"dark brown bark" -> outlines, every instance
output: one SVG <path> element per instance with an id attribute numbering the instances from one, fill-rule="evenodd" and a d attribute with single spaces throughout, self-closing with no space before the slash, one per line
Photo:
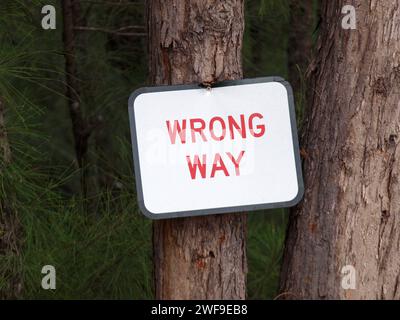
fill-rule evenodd
<path id="1" fill-rule="evenodd" d="M 301 98 L 301 94 L 305 91 L 304 84 L 306 70 L 311 60 L 312 46 L 312 26 L 314 22 L 313 15 L 313 0 L 290 0 L 290 24 L 288 46 L 288 69 L 290 82 L 298 98 Z"/>
<path id="2" fill-rule="evenodd" d="M 302 141 L 304 159 L 305 197 L 301 204 L 291 213 L 282 272 L 281 287 L 282 296 L 290 298 L 333 299 L 387 299 L 400 298 L 400 167 L 399 163 L 400 157 L 400 8 L 398 0 L 352 1 L 357 13 L 357 30 L 345 30 L 341 28 L 341 8 L 349 2 L 344 0 L 330 1 L 324 0 L 321 9 L 321 31 L 317 46 L 316 58 L 311 67 L 310 108 L 307 112 L 305 131 Z M 356 269 L 356 290 L 344 290 L 341 285 L 341 268 L 350 264 Z"/>
<path id="3" fill-rule="evenodd" d="M 22 228 L 18 218 L 17 211 L 14 206 L 15 200 L 15 195 L 11 193 L 0 195 L 0 256 L 17 256 L 20 254 L 21 240 L 20 241 Z M 5 102 L 0 98 L 0 175 L 11 163 L 11 149 L 9 144 L 5 122 Z M 18 298 L 22 289 L 22 282 L 21 275 L 15 273 L 13 269 L 4 269 L 5 265 L 0 266 L 1 274 L 6 277 L 6 285 L 0 291 L 0 299 L 9 299 Z"/>
<path id="4" fill-rule="evenodd" d="M 66 82 L 66 96 L 68 100 L 69 111 L 72 123 L 72 127 L 74 142 L 75 152 L 78 165 L 81 170 L 81 186 L 84 197 L 88 191 L 86 172 L 88 145 L 89 138 L 93 130 L 93 126 L 85 117 L 82 109 L 80 95 L 80 86 L 78 76 L 76 57 L 76 44 L 77 38 L 75 26 L 81 24 L 80 9 L 79 0 L 62 0 L 63 20 L 63 36 L 65 60 Z"/>
<path id="5" fill-rule="evenodd" d="M 149 17 L 149 31 L 150 35 L 149 50 L 151 82 L 155 84 L 174 84 L 212 82 L 228 79 L 237 79 L 242 77 L 242 68 L 241 53 L 244 24 L 243 9 L 243 1 L 238 0 L 220 1 L 211 0 L 201 1 L 181 1 L 175 0 L 169 2 L 148 0 Z"/>
<path id="6" fill-rule="evenodd" d="M 228 79 L 237 79 L 242 77 L 241 51 L 244 26 L 243 0 L 218 1 L 214 0 L 190 0 L 186 1 L 176 0 L 167 1 L 157 0 L 148 0 L 147 4 L 149 41 L 150 76 L 152 84 L 211 83 Z M 246 275 L 247 271 L 246 248 L 246 216 L 242 214 L 224 215 L 178 219 L 155 222 L 153 232 L 156 298 L 161 299 L 244 299 L 246 295 Z"/>
<path id="7" fill-rule="evenodd" d="M 80 101 L 80 93 L 77 75 L 76 54 L 75 45 L 76 47 L 76 37 L 74 29 L 74 22 L 76 21 L 76 17 L 74 17 L 74 8 L 76 11 L 76 5 L 74 0 L 62 0 L 63 18 L 63 27 L 64 25 L 63 35 L 65 58 L 66 82 L 67 87 L 66 90 L 66 94 L 68 101 L 70 114 L 72 122 L 76 156 L 80 168 L 83 166 L 83 158 L 87 148 L 87 142 L 85 130 L 85 126 Z"/>

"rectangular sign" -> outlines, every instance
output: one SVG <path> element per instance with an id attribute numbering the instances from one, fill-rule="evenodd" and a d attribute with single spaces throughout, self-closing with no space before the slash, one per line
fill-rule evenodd
<path id="1" fill-rule="evenodd" d="M 210 90 L 196 85 L 151 87 L 138 89 L 129 98 L 129 110 L 138 200 L 141 211 L 150 218 L 157 219 L 244 211 L 293 206 L 300 200 L 303 194 L 303 187 L 292 89 L 288 83 L 277 77 L 221 82 Z"/>

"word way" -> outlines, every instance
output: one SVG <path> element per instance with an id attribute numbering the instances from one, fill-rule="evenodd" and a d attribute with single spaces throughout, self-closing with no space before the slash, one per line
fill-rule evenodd
<path id="1" fill-rule="evenodd" d="M 202 154 L 202 160 L 200 160 L 199 156 L 195 154 L 193 162 L 190 156 L 186 156 L 187 161 L 190 173 L 192 179 L 196 179 L 196 174 L 197 170 L 198 170 L 202 178 L 206 178 L 207 158 L 207 154 Z M 214 157 L 214 161 L 213 161 L 211 169 L 210 178 L 214 178 L 217 171 L 221 171 L 225 176 L 230 176 L 224 161 L 220 153 L 216 153 Z M 239 165 L 242 158 L 245 152 L 246 151 L 241 151 L 237 157 L 235 158 L 230 152 L 226 152 L 226 155 L 231 162 L 232 162 L 233 166 L 236 176 L 240 176 L 240 170 Z"/>

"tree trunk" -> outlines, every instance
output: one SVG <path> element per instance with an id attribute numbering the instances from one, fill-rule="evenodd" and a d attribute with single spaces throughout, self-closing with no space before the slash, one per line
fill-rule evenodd
<path id="1" fill-rule="evenodd" d="M 69 111 L 72 123 L 72 127 L 74 142 L 75 152 L 78 165 L 81 170 L 81 186 L 83 195 L 86 196 L 87 192 L 86 170 L 85 165 L 88 147 L 88 142 L 91 130 L 83 114 L 80 96 L 80 87 L 78 79 L 76 56 L 76 33 L 75 26 L 80 21 L 79 10 L 79 0 L 62 0 L 63 22 L 63 36 L 65 60 L 66 84 L 66 96 L 68 100 Z"/>
<path id="2" fill-rule="evenodd" d="M 11 193 L 12 194 L 0 195 L 0 256 L 18 256 L 20 253 L 21 239 L 21 226 L 18 217 L 17 211 L 14 207 L 15 195 Z M 2 171 L 7 170 L 7 166 L 11 164 L 11 151 L 5 125 L 5 103 L 0 97 L 0 175 L 2 175 Z M 20 274 L 16 274 L 12 268 L 3 270 L 4 265 L 0 267 L 1 275 L 6 276 L 6 285 L 0 289 L 0 299 L 14 299 L 19 297 L 22 289 L 22 280 Z"/>
<path id="3" fill-rule="evenodd" d="M 290 15 L 288 49 L 288 66 L 289 80 L 295 92 L 297 105 L 304 105 L 305 81 L 304 82 L 306 70 L 311 60 L 312 46 L 312 26 L 314 21 L 313 16 L 313 0 L 290 0 Z"/>
<path id="4" fill-rule="evenodd" d="M 400 154 L 400 7 L 397 0 L 353 1 L 357 15 L 357 30 L 345 30 L 341 28 L 341 8 L 349 2 L 343 0 L 331 1 L 324 0 L 321 9 L 322 22 L 316 57 L 311 69 L 310 104 L 303 139 L 304 171 L 306 191 L 303 202 L 291 213 L 281 278 L 281 296 L 289 298 L 328 299 L 400 299 Z M 341 269 L 349 264 L 355 268 L 356 286 L 354 290 L 343 290 Z"/>
<path id="5" fill-rule="evenodd" d="M 213 0 L 173 0 L 169 1 L 157 0 L 148 0 L 147 4 L 149 39 L 150 78 L 153 84 L 211 83 L 228 79 L 237 79 L 242 77 L 241 51 L 244 26 L 244 0 L 236 0 L 219 1 Z M 153 233 L 156 299 L 244 299 L 246 295 L 246 275 L 247 271 L 246 248 L 246 216 L 242 214 L 233 214 L 158 221 L 154 222 Z"/>

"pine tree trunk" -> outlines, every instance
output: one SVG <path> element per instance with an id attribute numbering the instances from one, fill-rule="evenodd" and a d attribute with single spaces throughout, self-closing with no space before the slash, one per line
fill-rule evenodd
<path id="1" fill-rule="evenodd" d="M 85 119 L 82 108 L 80 94 L 80 86 L 78 76 L 76 53 L 77 41 L 77 33 L 75 29 L 77 23 L 81 20 L 80 14 L 80 5 L 79 0 L 62 0 L 63 27 L 63 37 L 65 61 L 66 87 L 66 97 L 68 100 L 69 111 L 72 124 L 72 130 L 74 141 L 75 153 L 78 166 L 81 171 L 81 185 L 83 196 L 86 197 L 88 193 L 87 178 L 87 162 L 88 142 L 91 131 L 87 119 Z"/>
<path id="2" fill-rule="evenodd" d="M 227 79 L 237 79 L 242 77 L 241 51 L 244 26 L 244 0 L 217 1 L 213 0 L 173 0 L 169 1 L 157 0 L 148 0 L 147 4 L 149 43 L 150 76 L 152 84 L 210 83 Z M 246 248 L 246 216 L 242 214 L 233 214 L 158 221 L 154 223 L 153 233 L 156 298 L 161 299 L 244 299 L 246 295 L 246 275 L 247 271 Z"/>
<path id="3" fill-rule="evenodd" d="M 306 189 L 304 201 L 291 213 L 282 272 L 281 285 L 282 297 L 317 299 L 400 299 L 400 97 L 400 8 L 398 0 L 353 1 L 357 15 L 357 30 L 345 30 L 341 28 L 341 8 L 349 2 L 343 0 L 331 1 L 325 0 L 322 4 L 321 11 L 322 20 L 316 60 L 312 65 L 310 108 L 307 113 L 307 121 L 303 138 L 305 183 Z M 356 271 L 356 290 L 344 290 L 341 285 L 343 276 L 340 271 L 347 265 L 353 265 Z"/>

